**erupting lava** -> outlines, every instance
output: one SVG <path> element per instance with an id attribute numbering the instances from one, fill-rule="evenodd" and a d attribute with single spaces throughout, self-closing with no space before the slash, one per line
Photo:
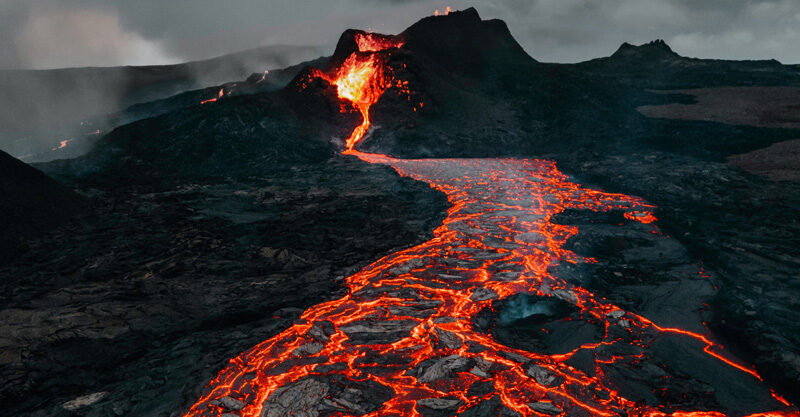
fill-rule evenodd
<path id="1" fill-rule="evenodd" d="M 398 48 L 403 45 L 402 41 L 386 36 L 369 33 L 359 33 L 354 36 L 359 50 L 351 54 L 344 62 L 333 77 L 327 79 L 337 87 L 339 98 L 346 99 L 358 108 L 363 118 L 362 124 L 355 129 L 345 143 L 347 150 L 351 150 L 357 142 L 363 138 L 370 126 L 369 110 L 371 105 L 377 102 L 380 97 L 391 84 L 391 78 L 388 74 L 380 56 L 375 53 L 392 48 Z"/>
<path id="2" fill-rule="evenodd" d="M 576 227 L 554 223 L 552 217 L 569 209 L 600 211 L 619 210 L 631 221 L 647 224 L 654 222 L 653 207 L 638 198 L 586 189 L 570 181 L 549 161 L 506 159 L 450 159 L 404 160 L 352 150 L 370 126 L 369 108 L 392 83 L 377 52 L 403 45 L 392 38 L 368 35 L 357 37 L 359 50 L 348 57 L 333 75 L 320 74 L 338 87 L 338 96 L 356 105 L 364 119 L 347 141 L 346 154 L 357 156 L 365 162 L 389 165 L 402 175 L 419 180 L 446 194 L 452 207 L 430 241 L 386 256 L 346 279 L 348 296 L 309 308 L 293 326 L 236 357 L 207 385 L 205 393 L 191 408 L 187 416 L 230 416 L 261 417 L 333 415 L 402 416 L 455 415 L 472 410 L 476 415 L 537 416 L 561 414 L 582 416 L 719 417 L 722 413 L 701 411 L 674 411 L 631 400 L 618 392 L 600 365 L 624 365 L 646 360 L 651 342 L 664 335 L 693 339 L 702 350 L 747 377 L 761 379 L 756 372 L 729 359 L 706 335 L 657 325 L 643 316 L 625 310 L 554 274 L 553 266 L 594 262 L 564 248 L 566 241 L 578 232 Z M 536 353 L 504 346 L 477 325 L 476 317 L 497 301 L 521 292 L 568 303 L 603 329 L 602 340 L 563 354 Z M 568 364 L 578 350 L 590 352 L 597 365 L 591 375 Z M 794 412 L 780 411 L 752 416 L 790 416 Z M 620 354 L 609 353 L 610 346 L 625 346 L 614 351 Z M 492 403 L 494 408 L 476 408 Z"/>
<path id="3" fill-rule="evenodd" d="M 370 106 L 375 103 L 385 90 L 382 74 L 372 55 L 364 59 L 354 54 L 347 59 L 334 82 L 337 87 L 339 97 L 350 101 L 358 108 L 362 115 L 363 121 L 361 125 L 357 127 L 346 141 L 346 146 L 349 151 L 357 142 L 361 140 L 370 126 L 369 111 Z"/>

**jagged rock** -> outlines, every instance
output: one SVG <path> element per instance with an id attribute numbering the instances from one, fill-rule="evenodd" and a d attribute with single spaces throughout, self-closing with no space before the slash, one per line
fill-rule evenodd
<path id="1" fill-rule="evenodd" d="M 520 363 L 527 363 L 531 361 L 529 358 L 513 352 L 501 351 L 501 355 L 514 361 Z"/>
<path id="2" fill-rule="evenodd" d="M 339 329 L 346 333 L 353 344 L 378 344 L 391 343 L 401 339 L 409 335 L 411 330 L 419 323 L 412 320 L 359 320 L 339 327 Z"/>
<path id="3" fill-rule="evenodd" d="M 625 315 L 625 311 L 621 310 L 614 310 L 607 313 L 606 316 L 612 319 L 618 319 Z"/>
<path id="4" fill-rule="evenodd" d="M 463 403 L 457 399 L 435 398 L 420 399 L 416 403 L 421 406 L 437 410 L 441 410 L 457 408 Z"/>
<path id="5" fill-rule="evenodd" d="M 318 406 L 321 401 L 328 393 L 330 388 L 328 384 L 319 381 L 311 378 L 305 378 L 293 383 L 276 389 L 264 403 L 262 408 L 261 417 L 315 417 L 319 416 Z"/>
<path id="6" fill-rule="evenodd" d="M 424 417 L 443 417 L 452 415 L 462 404 L 461 400 L 449 398 L 427 398 L 427 399 L 416 400 L 416 410 Z"/>
<path id="7" fill-rule="evenodd" d="M 557 415 L 563 413 L 563 410 L 556 406 L 550 401 L 541 401 L 533 403 L 526 404 L 533 410 L 540 413 L 551 415 Z"/>
<path id="8" fill-rule="evenodd" d="M 413 269 L 421 267 L 423 263 L 423 259 L 419 258 L 413 258 L 389 270 L 389 272 L 395 275 L 400 275 L 409 273 Z"/>
<path id="9" fill-rule="evenodd" d="M 309 331 L 309 334 L 315 339 L 322 342 L 326 342 L 330 340 L 329 336 L 335 333 L 335 328 L 332 322 L 326 321 L 320 322 L 315 322 Z"/>
<path id="10" fill-rule="evenodd" d="M 474 290 L 471 299 L 474 301 L 484 301 L 498 298 L 497 293 L 489 288 L 479 287 Z"/>
<path id="11" fill-rule="evenodd" d="M 448 349 L 457 349 L 463 346 L 463 341 L 455 333 L 445 330 L 439 328 L 435 328 L 434 331 L 437 337 L 438 342 L 440 342 L 436 344 L 440 344 Z"/>
<path id="12" fill-rule="evenodd" d="M 318 406 L 318 411 L 323 412 L 343 412 L 349 415 L 361 415 L 373 412 L 377 410 L 395 394 L 389 387 L 370 380 L 362 381 L 355 381 L 338 374 L 328 376 L 324 377 L 325 381 L 329 384 L 329 389 L 328 394 Z"/>
<path id="13" fill-rule="evenodd" d="M 534 364 L 529 367 L 526 372 L 527 374 L 535 379 L 537 383 L 546 387 L 547 387 L 559 384 L 560 377 L 556 375 L 546 368 Z"/>
<path id="14" fill-rule="evenodd" d="M 471 373 L 482 378 L 486 378 L 490 377 L 490 374 L 489 374 L 480 368 L 476 366 L 470 370 L 470 374 Z"/>
<path id="15" fill-rule="evenodd" d="M 72 411 L 78 410 L 80 408 L 88 406 L 98 402 L 107 396 L 109 392 L 98 392 L 76 398 L 63 404 L 62 407 L 67 410 Z"/>
<path id="16" fill-rule="evenodd" d="M 578 300 L 574 293 L 564 290 L 556 290 L 552 293 L 557 297 L 574 305 L 578 303 Z"/>
<path id="17" fill-rule="evenodd" d="M 324 347 L 323 343 L 312 342 L 302 345 L 295 349 L 292 353 L 297 356 L 313 355 L 319 353 Z"/>
<path id="18" fill-rule="evenodd" d="M 479 369 L 484 372 L 488 372 L 491 368 L 493 363 L 479 356 L 475 358 L 476 366 Z"/>
<path id="19" fill-rule="evenodd" d="M 220 404 L 227 409 L 237 411 L 241 410 L 246 405 L 243 401 L 232 398 L 228 396 L 226 396 L 219 399 Z"/>
<path id="20" fill-rule="evenodd" d="M 415 376 L 420 383 L 428 383 L 433 381 L 451 376 L 454 372 L 465 372 L 471 368 L 471 360 L 467 358 L 455 354 L 445 357 L 437 358 L 424 361 L 414 369 L 408 372 Z"/>

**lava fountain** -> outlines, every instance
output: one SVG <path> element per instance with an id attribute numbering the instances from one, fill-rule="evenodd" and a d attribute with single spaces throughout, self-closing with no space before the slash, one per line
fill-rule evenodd
<path id="1" fill-rule="evenodd" d="M 362 124 L 355 129 L 345 143 L 347 151 L 353 149 L 354 145 L 363 138 L 370 126 L 369 110 L 372 104 L 376 103 L 380 97 L 392 83 L 391 77 L 387 73 L 387 69 L 378 53 L 388 49 L 401 47 L 403 43 L 390 37 L 369 33 L 356 33 L 355 40 L 359 50 L 351 54 L 338 69 L 333 77 L 326 77 L 332 84 L 336 85 L 339 98 L 351 102 L 360 112 L 363 119 Z"/>

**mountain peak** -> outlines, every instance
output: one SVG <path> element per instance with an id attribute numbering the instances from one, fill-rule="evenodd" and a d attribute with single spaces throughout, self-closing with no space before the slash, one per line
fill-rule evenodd
<path id="1" fill-rule="evenodd" d="M 679 57 L 663 39 L 659 39 L 637 46 L 626 42 L 622 44 L 612 56 L 618 58 L 658 59 L 671 58 Z"/>
<path id="2" fill-rule="evenodd" d="M 461 11 L 453 11 L 444 15 L 426 17 L 411 26 L 399 35 L 406 41 L 405 48 L 434 58 L 452 68 L 476 67 L 493 64 L 488 63 L 487 57 L 505 57 L 509 62 L 518 61 L 534 62 L 513 37 L 505 22 L 496 19 L 482 20 L 476 9 L 471 7 Z"/>

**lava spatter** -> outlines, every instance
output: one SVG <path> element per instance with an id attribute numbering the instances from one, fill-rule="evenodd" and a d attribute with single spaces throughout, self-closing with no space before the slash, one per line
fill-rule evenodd
<path id="1" fill-rule="evenodd" d="M 661 327 L 646 318 L 612 305 L 551 272 L 557 264 L 590 262 L 563 247 L 578 228 L 550 221 L 555 215 L 569 209 L 601 211 L 620 210 L 641 223 L 652 221 L 652 206 L 637 198 L 587 189 L 572 182 L 550 162 L 538 160 L 496 159 L 452 159 L 402 160 L 379 155 L 348 151 L 366 162 L 390 165 L 402 175 L 424 182 L 447 195 L 452 207 L 430 241 L 386 256 L 346 279 L 347 296 L 309 308 L 295 325 L 234 358 L 207 387 L 205 395 L 190 409 L 188 416 L 220 416 L 232 411 L 225 403 L 235 403 L 237 416 L 337 415 L 404 416 L 456 415 L 489 402 L 506 410 L 503 415 L 539 416 L 546 415 L 721 417 L 718 412 L 665 410 L 626 398 L 615 390 L 601 371 L 591 376 L 567 364 L 575 352 L 553 355 L 509 348 L 475 327 L 475 317 L 497 300 L 521 293 L 557 298 L 571 304 L 601 324 L 605 334 L 599 342 L 580 347 L 598 354 L 598 360 L 613 363 L 639 360 L 653 339 L 669 333 L 695 339 L 718 359 L 757 379 L 756 372 L 729 359 L 709 337 L 679 329 Z M 633 353 L 599 359 L 601 349 L 612 344 L 627 344 Z M 787 411 L 758 414 L 753 416 L 791 416 Z"/>

